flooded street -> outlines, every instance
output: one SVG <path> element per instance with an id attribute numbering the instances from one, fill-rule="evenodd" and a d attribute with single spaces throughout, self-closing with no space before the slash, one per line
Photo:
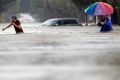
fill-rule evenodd
<path id="1" fill-rule="evenodd" d="M 119 80 L 120 78 L 120 47 L 120 27 L 114 27 L 114 31 L 110 33 L 99 33 L 100 27 L 92 26 L 74 26 L 48 27 L 42 27 L 41 28 L 40 23 L 36 23 L 32 24 L 22 24 L 23 28 L 25 32 L 24 34 L 18 34 L 16 35 L 13 28 L 8 29 L 4 32 L 0 31 L 0 80 Z M 3 29 L 1 28 L 5 26 L 8 24 L 0 24 L 0 29 Z"/>

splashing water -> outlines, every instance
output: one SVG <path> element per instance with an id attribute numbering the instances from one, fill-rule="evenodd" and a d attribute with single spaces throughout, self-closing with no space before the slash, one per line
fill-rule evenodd
<path id="1" fill-rule="evenodd" d="M 19 16 L 19 18 L 18 18 L 21 22 L 28 23 L 32 22 L 32 23 L 37 21 L 28 13 L 20 13 Z"/>

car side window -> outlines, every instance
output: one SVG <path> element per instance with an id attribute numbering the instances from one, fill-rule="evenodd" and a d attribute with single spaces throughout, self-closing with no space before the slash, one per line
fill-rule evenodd
<path id="1" fill-rule="evenodd" d="M 75 20 L 63 20 L 63 25 L 72 24 L 77 24 L 77 21 Z"/>
<path id="2" fill-rule="evenodd" d="M 57 23 L 58 25 L 62 25 L 62 21 L 60 20 L 58 20 Z"/>
<path id="3" fill-rule="evenodd" d="M 68 21 L 64 20 L 63 21 L 63 25 L 69 24 L 68 23 Z"/>

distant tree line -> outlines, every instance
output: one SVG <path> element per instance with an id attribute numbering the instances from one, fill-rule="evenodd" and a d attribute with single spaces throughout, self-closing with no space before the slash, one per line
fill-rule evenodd
<path id="1" fill-rule="evenodd" d="M 0 8 L 1 12 L 5 10 L 7 7 L 6 7 L 8 3 L 10 3 L 16 0 L 0 0 Z"/>
<path id="2" fill-rule="evenodd" d="M 103 1 L 101 2 L 106 2 L 110 4 L 115 8 L 114 13 L 112 16 L 114 24 L 116 21 L 116 23 L 120 23 L 118 19 L 120 18 L 120 0 L 0 0 L 0 7 L 1 13 L 0 11 L 0 16 L 4 22 L 6 19 L 5 18 L 7 18 L 12 15 L 14 15 L 20 13 L 29 13 L 31 14 L 40 21 L 43 21 L 50 18 L 63 17 L 71 17 L 80 18 L 78 19 L 84 22 L 85 20 L 85 15 L 84 11 L 87 6 L 94 2 Z M 5 20 L 3 20 L 4 19 L 5 19 Z"/>
<path id="3" fill-rule="evenodd" d="M 69 0 L 0 0 L 3 1 L 4 4 L 2 5 L 0 5 L 0 9 L 1 7 L 3 11 L 4 9 L 4 13 L 0 15 L 2 15 L 2 18 L 6 18 L 12 15 L 14 15 L 18 13 L 29 13 L 31 14 L 36 18 L 41 21 L 45 21 L 46 19 L 60 17 L 60 18 L 63 17 L 75 17 L 77 18 L 79 14 L 79 11 L 73 3 Z M 3 23 L 5 21 L 4 19 Z"/>
<path id="4" fill-rule="evenodd" d="M 50 18 L 54 18 L 59 17 L 57 18 L 66 17 L 78 17 L 79 13 L 79 12 L 75 5 L 69 0 L 31 0 L 31 10 L 32 8 L 31 13 L 35 15 L 36 13 L 38 18 L 39 16 L 40 21 L 43 21 Z"/>
<path id="5" fill-rule="evenodd" d="M 5 11 L 9 8 L 9 4 L 12 4 L 10 3 L 17 1 L 15 0 L 0 0 L 0 21 L 4 21 L 4 20 L 3 16 Z"/>

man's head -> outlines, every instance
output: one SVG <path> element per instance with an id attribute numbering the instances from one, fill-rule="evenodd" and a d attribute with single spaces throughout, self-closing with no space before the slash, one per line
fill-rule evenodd
<path id="1" fill-rule="evenodd" d="M 101 20 L 106 20 L 107 18 L 107 16 L 105 15 L 103 15 L 101 16 L 100 17 Z"/>
<path id="2" fill-rule="evenodd" d="M 16 21 L 17 19 L 17 17 L 15 16 L 13 16 L 11 17 L 12 21 Z"/>

